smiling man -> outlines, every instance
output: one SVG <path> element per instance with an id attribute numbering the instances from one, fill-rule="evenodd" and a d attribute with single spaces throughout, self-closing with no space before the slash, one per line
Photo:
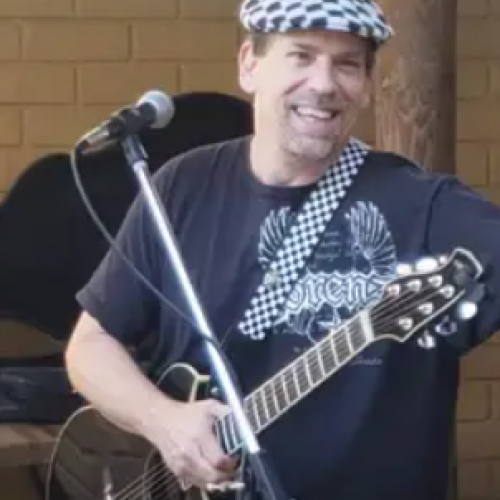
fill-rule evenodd
<path id="1" fill-rule="evenodd" d="M 330 333 L 337 348 L 334 359 L 341 369 L 306 396 L 308 377 L 282 377 L 283 386 L 251 408 L 249 417 L 256 427 L 267 427 L 260 437 L 288 494 L 298 500 L 445 500 L 454 423 L 460 357 L 491 336 L 500 327 L 500 210 L 452 177 L 434 174 L 395 154 L 372 150 L 352 136 L 352 127 L 370 100 L 376 55 L 393 33 L 377 5 L 370 0 L 247 0 L 241 7 L 241 21 L 249 33 L 238 54 L 240 84 L 255 103 L 255 132 L 252 136 L 199 148 L 171 160 L 155 175 L 155 183 L 177 236 L 182 254 L 209 318 L 247 395 Z M 124 263 L 118 252 L 111 250 L 78 296 L 83 311 L 67 349 L 67 368 L 74 387 L 116 424 L 149 440 L 160 451 L 168 467 L 182 480 L 203 487 L 232 478 L 235 463 L 212 433 L 213 420 L 228 410 L 216 401 L 179 402 L 158 390 L 138 369 L 123 346 L 137 345 L 152 328 L 161 334 L 165 366 L 180 360 L 206 372 L 208 360 L 192 327 L 146 288 Z M 489 259 L 488 293 L 473 322 L 433 324 L 433 343 L 418 331 L 404 343 L 383 340 L 368 346 L 354 358 L 353 348 L 361 340 L 352 334 L 344 344 L 340 325 L 381 299 L 383 289 L 396 275 L 397 264 L 426 255 L 450 255 L 457 246 Z M 118 236 L 118 247 L 169 301 L 184 309 L 183 299 L 167 257 L 162 252 L 141 196 L 132 205 Z M 325 375 L 319 362 L 309 367 L 309 378 Z M 362 327 L 365 345 L 373 338 L 373 331 Z"/>

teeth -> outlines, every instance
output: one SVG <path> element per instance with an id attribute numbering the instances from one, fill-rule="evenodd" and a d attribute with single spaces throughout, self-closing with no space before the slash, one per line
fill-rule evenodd
<path id="1" fill-rule="evenodd" d="M 333 118 L 334 112 L 331 111 L 299 106 L 296 109 L 297 114 L 304 117 L 310 117 L 323 120 L 328 120 Z"/>

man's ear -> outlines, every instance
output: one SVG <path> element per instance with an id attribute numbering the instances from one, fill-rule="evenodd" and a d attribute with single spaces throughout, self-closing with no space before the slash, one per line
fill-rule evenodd
<path id="1" fill-rule="evenodd" d="M 239 84 L 243 91 L 248 94 L 253 95 L 255 91 L 255 68 L 257 63 L 257 59 L 254 53 L 251 41 L 245 40 L 241 45 L 238 56 L 238 64 Z"/>

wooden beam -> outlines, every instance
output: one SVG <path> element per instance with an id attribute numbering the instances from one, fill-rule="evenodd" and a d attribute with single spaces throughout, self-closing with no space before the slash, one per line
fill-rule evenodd
<path id="1" fill-rule="evenodd" d="M 380 52 L 375 78 L 376 144 L 378 148 L 399 153 L 429 169 L 451 173 L 455 172 L 456 126 L 456 42 L 457 0 L 377 0 L 395 31 L 394 36 Z"/>

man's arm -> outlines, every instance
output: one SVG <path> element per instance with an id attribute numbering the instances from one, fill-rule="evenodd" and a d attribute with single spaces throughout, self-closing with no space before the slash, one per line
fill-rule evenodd
<path id="1" fill-rule="evenodd" d="M 150 320 L 158 317 L 159 304 L 156 297 L 129 267 L 122 257 L 122 252 L 139 272 L 158 289 L 167 266 L 163 264 L 156 236 L 142 197 L 138 197 L 132 205 L 116 238 L 117 249 L 111 248 L 86 286 L 76 296 L 84 311 L 71 336 L 66 352 L 66 365 L 69 378 L 76 390 L 107 418 L 121 428 L 144 437 L 159 450 L 172 472 L 189 483 L 205 487 L 207 482 L 215 483 L 229 479 L 234 472 L 234 462 L 224 454 L 212 431 L 215 418 L 226 412 L 226 408 L 218 402 L 209 400 L 195 403 L 176 402 L 159 391 L 139 369 L 125 347 L 137 345 L 153 325 Z M 163 199 L 169 199 L 162 177 L 169 171 L 164 167 L 154 180 L 161 185 L 159 192 Z"/>
<path id="2" fill-rule="evenodd" d="M 69 377 L 76 390 L 111 421 L 128 431 L 144 435 L 148 431 L 144 428 L 151 412 L 166 410 L 165 406 L 173 402 L 165 396 L 145 377 L 128 352 L 124 345 L 133 346 L 141 341 L 149 326 L 156 304 L 151 293 L 137 277 L 118 253 L 122 252 L 153 285 L 158 286 L 157 270 L 160 258 L 143 201 L 138 197 L 131 206 L 116 238 L 117 249 L 111 248 L 88 283 L 77 295 L 83 312 L 70 338 L 65 357 Z"/>
<path id="3" fill-rule="evenodd" d="M 125 431 L 147 437 L 154 431 L 150 424 L 155 421 L 155 415 L 170 413 L 173 401 L 160 392 L 143 374 L 122 344 L 103 329 L 96 319 L 84 311 L 75 328 L 66 351 L 66 364 L 70 380 L 74 388 L 79 392 L 104 416 Z"/>
<path id="4" fill-rule="evenodd" d="M 462 247 L 473 252 L 486 268 L 487 295 L 479 305 L 478 316 L 469 322 L 463 334 L 446 339 L 457 348 L 460 354 L 465 354 L 479 344 L 485 341 L 500 328 L 500 208 L 457 180 L 451 178 L 442 182 L 434 198 L 427 228 L 427 251 L 432 254 L 451 253 L 455 247 Z"/>

